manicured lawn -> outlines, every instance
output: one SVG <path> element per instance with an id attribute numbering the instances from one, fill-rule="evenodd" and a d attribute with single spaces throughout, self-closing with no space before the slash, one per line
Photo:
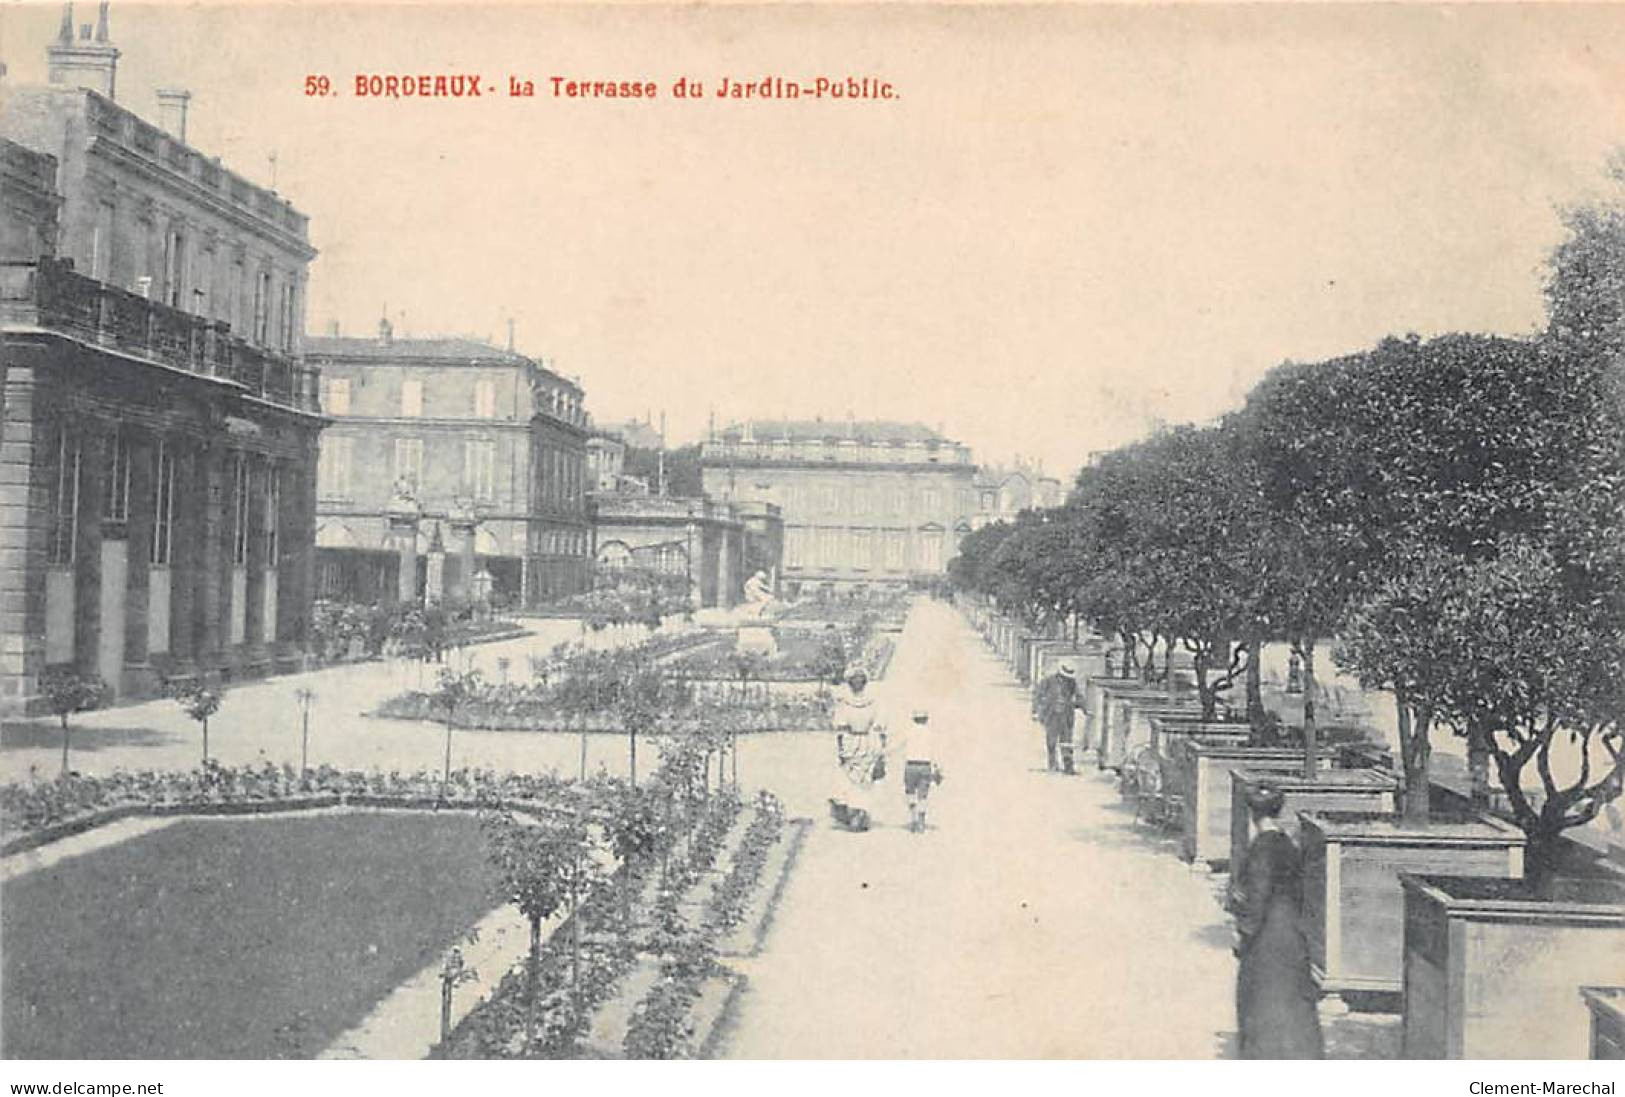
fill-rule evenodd
<path id="1" fill-rule="evenodd" d="M 12 879 L 0 897 L 0 1054 L 7 1058 L 257 1058 L 314 1056 L 367 1014 L 388 992 L 444 953 L 460 933 L 496 905 L 475 820 L 466 814 L 371 813 L 318 818 L 183 820 L 162 830 Z"/>

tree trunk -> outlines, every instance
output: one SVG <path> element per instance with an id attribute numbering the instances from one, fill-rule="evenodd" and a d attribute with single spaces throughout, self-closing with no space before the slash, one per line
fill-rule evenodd
<path id="1" fill-rule="evenodd" d="M 629 775 L 630 783 L 634 788 L 637 784 L 637 771 L 636 767 L 637 755 L 637 733 L 635 727 L 628 727 L 629 739 Z"/>
<path id="2" fill-rule="evenodd" d="M 1311 779 L 1315 777 L 1319 764 L 1319 746 L 1316 722 L 1314 658 L 1315 642 L 1314 638 L 1302 638 L 1298 645 L 1303 661 L 1304 700 L 1303 715 L 1303 734 L 1305 754 L 1304 771 L 1305 777 Z"/>
<path id="3" fill-rule="evenodd" d="M 1214 654 L 1220 654 L 1219 663 L 1227 662 L 1229 643 L 1212 643 L 1204 652 L 1199 646 L 1194 658 L 1194 670 L 1203 721 L 1214 721 L 1217 713 L 1217 693 L 1216 684 L 1209 677 Z"/>
<path id="4" fill-rule="evenodd" d="M 203 749 L 203 763 L 206 765 L 209 759 L 208 736 L 208 719 L 201 720 Z"/>
<path id="5" fill-rule="evenodd" d="M 539 967 L 541 944 L 541 918 L 537 916 L 529 916 L 530 947 L 527 959 L 526 1040 L 527 1049 L 534 1039 L 535 1021 L 535 1008 L 539 977 Z"/>
<path id="6" fill-rule="evenodd" d="M 453 999 L 453 984 L 451 980 L 442 978 L 440 1033 L 440 1040 L 443 1045 L 448 1040 L 451 1030 L 451 1019 Z"/>
<path id="7" fill-rule="evenodd" d="M 443 783 L 442 799 L 449 790 L 449 780 L 451 767 L 452 747 L 452 724 L 449 716 L 446 722 Z"/>
<path id="8" fill-rule="evenodd" d="M 1475 808 L 1487 810 L 1491 803 L 1490 772 L 1490 739 L 1477 720 L 1470 722 L 1467 727 L 1468 765 L 1470 784 L 1470 801 Z"/>
<path id="9" fill-rule="evenodd" d="M 1254 740 L 1261 739 L 1265 724 L 1265 711 L 1262 699 L 1261 676 L 1261 657 L 1262 641 L 1255 639 L 1247 643 L 1246 696 L 1246 710 L 1249 726 Z"/>
<path id="10" fill-rule="evenodd" d="M 1431 745 L 1430 740 L 1431 712 L 1413 705 L 1405 690 L 1396 690 L 1396 703 L 1404 780 L 1403 803 L 1403 817 L 1408 823 L 1425 825 L 1430 820 L 1430 806 L 1429 802 Z"/>
<path id="11" fill-rule="evenodd" d="M 61 720 L 61 725 L 63 740 L 61 772 L 65 776 L 69 773 L 70 741 L 70 729 L 67 715 L 62 715 Z"/>
<path id="12" fill-rule="evenodd" d="M 1524 879 L 1529 886 L 1538 896 L 1549 898 L 1552 894 L 1557 877 L 1559 843 L 1562 830 L 1561 826 L 1551 823 L 1543 817 L 1532 827 L 1525 827 L 1526 838 Z"/>

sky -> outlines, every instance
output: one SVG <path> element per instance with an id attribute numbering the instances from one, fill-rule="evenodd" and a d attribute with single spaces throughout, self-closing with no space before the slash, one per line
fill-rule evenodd
<path id="1" fill-rule="evenodd" d="M 581 379 L 599 422 L 666 412 L 673 444 L 702 437 L 709 417 L 890 418 L 936 425 L 987 461 L 1038 457 L 1057 475 L 1164 422 L 1204 421 L 1234 406 L 1273 364 L 1335 356 L 1400 332 L 1532 332 L 1542 321 L 1543 261 L 1562 234 L 1558 209 L 1599 189 L 1608 152 L 1625 142 L 1625 6 L 1538 5 L 670 7 L 387 4 L 143 5 L 112 3 L 121 102 L 156 120 L 156 87 L 191 89 L 190 142 L 256 182 L 274 185 L 313 218 L 307 330 L 370 334 L 386 308 L 398 335 L 469 333 L 504 342 L 511 317 L 519 349 Z M 673 80 L 876 77 L 896 89 L 891 101 L 679 101 L 669 94 Z M 0 55 L 13 81 L 40 81 L 60 5 L 0 0 Z M 498 93 L 475 100 L 378 100 L 353 96 L 355 74 L 473 73 Z M 655 81 L 654 101 L 552 98 L 550 77 Z M 340 95 L 305 97 L 311 74 L 328 75 Z M 507 98 L 508 76 L 534 81 L 537 98 Z"/>

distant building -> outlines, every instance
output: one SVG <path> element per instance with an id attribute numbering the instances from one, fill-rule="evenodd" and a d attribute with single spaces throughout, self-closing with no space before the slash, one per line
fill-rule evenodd
<path id="1" fill-rule="evenodd" d="M 312 586 L 315 456 L 321 427 L 315 375 L 299 358 L 306 270 L 312 257 L 307 218 L 280 195 L 250 183 L 185 143 L 185 92 L 160 94 L 166 126 L 154 126 L 114 100 L 117 58 L 104 2 L 96 25 L 75 26 L 70 4 L 48 53 L 48 85 L 0 85 L 0 201 L 4 202 L 0 295 L 0 709 L 37 706 L 39 676 L 50 666 L 99 674 L 120 695 L 151 694 L 164 679 L 213 674 L 236 678 L 301 666 L 308 643 Z"/>
<path id="2" fill-rule="evenodd" d="M 696 607 L 730 608 L 740 602 L 745 576 L 747 528 L 740 514 L 732 507 L 702 498 L 604 492 L 592 495 L 596 563 L 600 572 L 635 567 L 688 577 Z"/>
<path id="3" fill-rule="evenodd" d="M 644 420 L 633 419 L 604 425 L 606 430 L 620 437 L 627 447 L 649 450 L 657 450 L 665 447 L 662 429 L 653 420 L 652 416 L 646 416 Z"/>
<path id="4" fill-rule="evenodd" d="M 612 493 L 619 490 L 624 471 L 626 444 L 616 432 L 594 429 L 589 435 L 586 442 L 589 487 L 591 491 Z"/>
<path id="5" fill-rule="evenodd" d="M 978 511 L 970 449 L 922 425 L 849 419 L 843 422 L 754 420 L 717 430 L 702 447 L 701 464 L 706 494 L 734 504 L 772 503 L 781 509 L 784 538 L 782 587 L 791 597 L 805 592 L 905 586 L 912 581 L 940 576 Z"/>
<path id="6" fill-rule="evenodd" d="M 588 513 L 588 433 L 581 386 L 527 356 L 469 338 L 396 338 L 385 320 L 375 338 L 308 337 L 308 358 L 322 369 L 323 404 L 334 423 L 323 439 L 317 490 L 323 597 L 358 599 L 416 597 L 424 591 L 431 569 L 408 562 L 411 593 L 402 591 L 399 570 L 387 577 L 356 568 L 396 568 L 390 512 L 403 492 L 416 502 L 418 554 L 428 556 L 437 526 L 448 556 L 441 586 L 429 596 L 472 597 L 479 570 L 490 574 L 492 594 L 505 602 L 537 605 L 585 589 L 590 577 L 591 535 Z M 473 536 L 476 575 L 458 574 L 459 538 Z M 479 520 L 472 530 L 458 519 L 459 508 L 471 508 Z"/>
<path id="7" fill-rule="evenodd" d="M 1041 465 L 1023 462 L 1019 457 L 1011 466 L 984 466 L 978 469 L 974 482 L 977 495 L 977 513 L 973 521 L 975 528 L 1001 521 L 1011 521 L 1025 509 L 1058 507 L 1065 500 L 1061 482 L 1044 474 Z"/>

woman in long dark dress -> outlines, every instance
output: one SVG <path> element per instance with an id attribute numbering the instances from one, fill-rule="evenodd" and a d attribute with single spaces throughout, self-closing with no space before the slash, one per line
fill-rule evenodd
<path id="1" fill-rule="evenodd" d="M 1284 798 L 1280 790 L 1266 786 L 1252 789 L 1247 802 L 1259 832 L 1245 853 L 1231 899 L 1239 933 L 1237 1004 L 1242 1059 L 1316 1059 L 1325 1057 L 1317 1010 L 1317 992 L 1310 973 L 1307 943 L 1301 924 L 1302 864 L 1299 849 L 1277 824 Z"/>

